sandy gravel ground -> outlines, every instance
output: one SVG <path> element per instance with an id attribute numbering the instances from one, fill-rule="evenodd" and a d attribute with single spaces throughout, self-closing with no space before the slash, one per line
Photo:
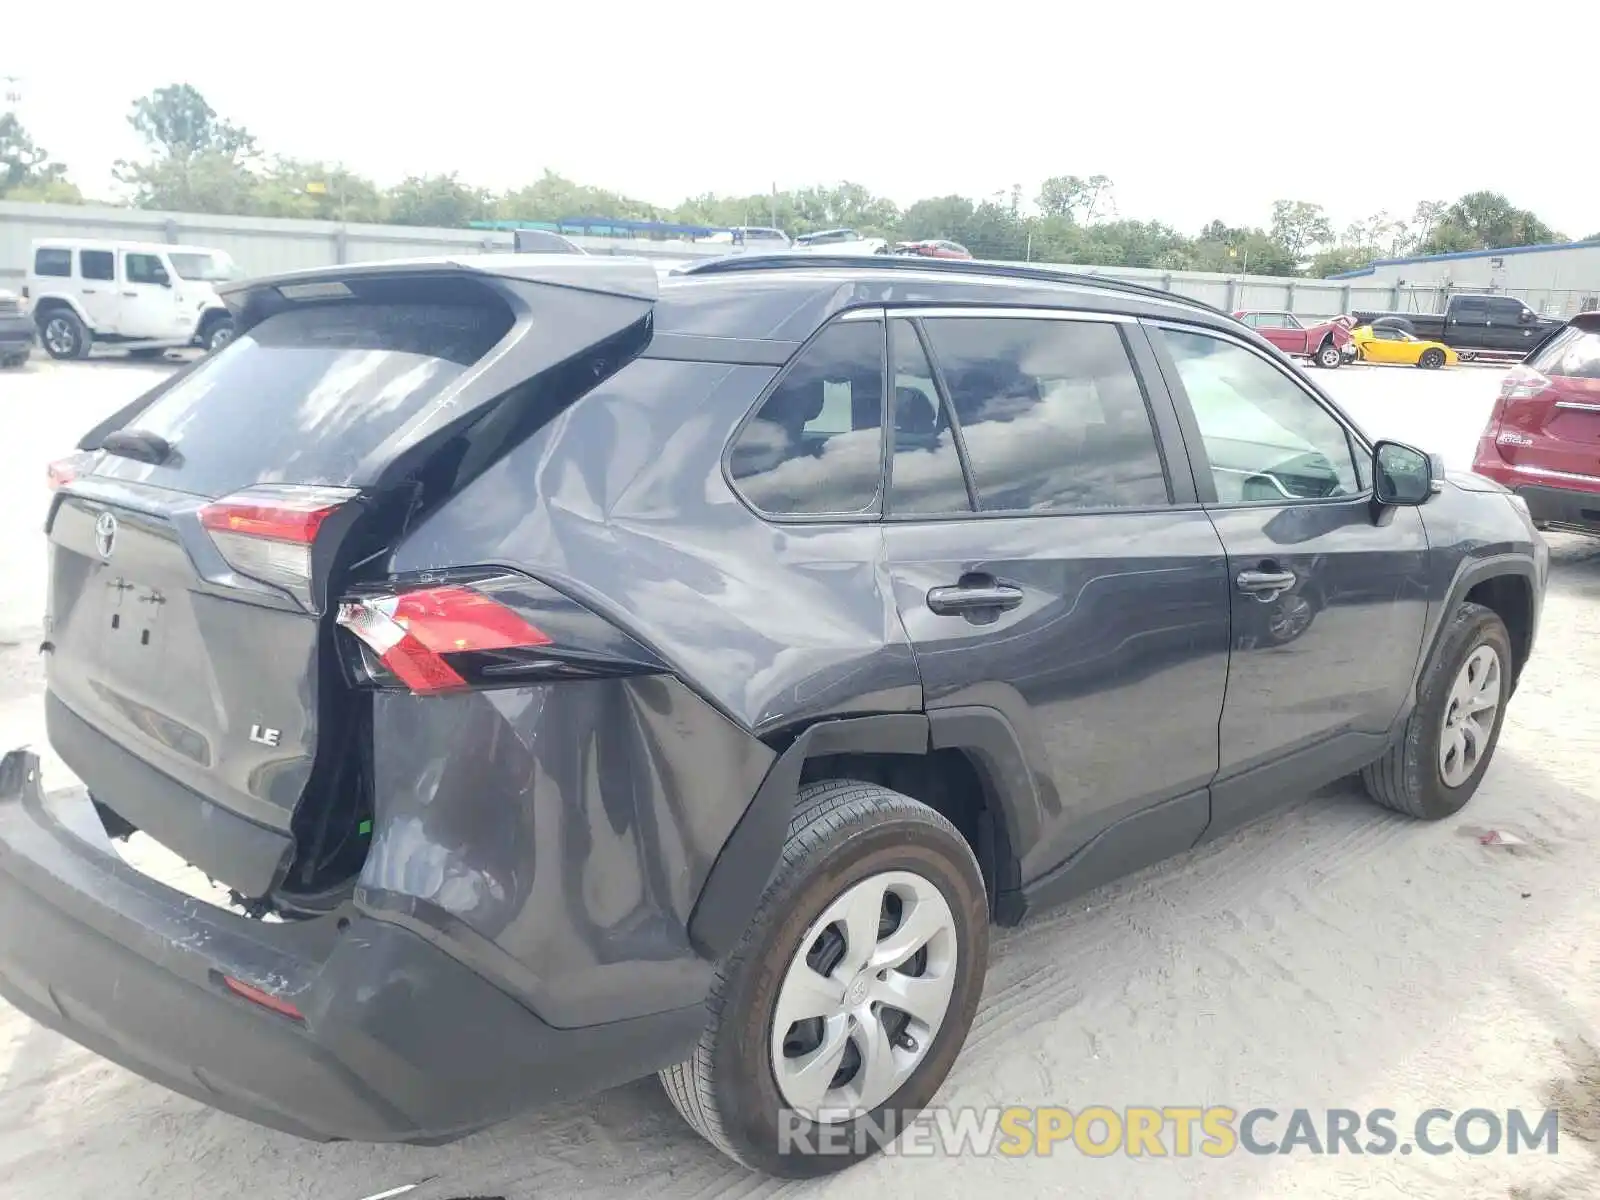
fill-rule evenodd
<path id="1" fill-rule="evenodd" d="M 1536 657 L 1511 708 L 1497 759 L 1477 798 L 1461 818 L 1426 827 L 1389 815 L 1342 787 L 1302 799 L 1262 824 L 1096 893 L 996 941 L 983 1010 L 941 1101 L 953 1105 L 1226 1104 L 1234 1107 L 1396 1109 L 1404 1122 L 1427 1108 L 1563 1108 L 1559 1155 L 1358 1157 L 1086 1158 L 1069 1149 L 1049 1159 L 882 1160 L 820 1185 L 777 1185 L 734 1168 L 687 1132 L 652 1079 L 606 1094 L 573 1110 L 532 1116 L 443 1149 L 310 1145 L 252 1127 L 169 1094 L 41 1029 L 0 1003 L 0 1196 L 50 1200 L 243 1196 L 351 1200 L 426 1178 L 412 1196 L 598 1197 L 919 1196 L 1230 1197 L 1387 1196 L 1546 1200 L 1600 1195 L 1600 838 L 1593 815 L 1600 786 L 1600 543 L 1552 537 L 1556 566 Z M 148 370 L 107 361 L 0 375 L 0 548 L 0 747 L 41 740 L 37 641 L 41 564 L 42 463 L 152 378 Z M 1465 466 L 1499 376 L 1483 369 L 1431 373 L 1359 367 L 1322 377 L 1372 432 L 1410 438 Z M 1522 839 L 1517 848 L 1481 845 L 1475 834 L 1492 827 Z"/>

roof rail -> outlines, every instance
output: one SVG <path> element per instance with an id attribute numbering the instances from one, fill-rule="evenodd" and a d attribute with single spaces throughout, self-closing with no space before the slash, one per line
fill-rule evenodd
<path id="1" fill-rule="evenodd" d="M 677 269 L 674 274 L 693 275 L 780 268 L 798 269 L 833 268 L 864 270 L 889 269 L 1039 280 L 1091 287 L 1174 302 L 1216 312 L 1224 311 L 1202 300 L 1153 286 L 1087 272 L 1077 272 L 1054 267 L 980 260 L 949 260 L 916 256 L 847 254 L 781 253 L 747 254 L 700 260 Z"/>

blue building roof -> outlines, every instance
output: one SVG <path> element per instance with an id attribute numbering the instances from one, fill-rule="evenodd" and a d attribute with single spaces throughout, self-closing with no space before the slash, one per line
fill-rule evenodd
<path id="1" fill-rule="evenodd" d="M 1355 278 L 1374 274 L 1376 267 L 1498 256 L 1518 255 L 1576 249 L 1600 247 L 1600 240 L 1592 239 L 1565 243 L 1523 246 L 1506 248 L 1473 250 L 1403 258 L 1379 259 L 1362 268 L 1325 277 L 1334 280 Z"/>

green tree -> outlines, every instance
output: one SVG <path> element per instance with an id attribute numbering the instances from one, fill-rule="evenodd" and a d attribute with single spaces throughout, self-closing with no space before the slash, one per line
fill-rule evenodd
<path id="1" fill-rule="evenodd" d="M 66 181 L 66 167 L 61 163 L 51 162 L 47 151 L 35 143 L 14 113 L 0 114 L 0 198 L 73 203 L 82 199 L 75 186 Z"/>
<path id="2" fill-rule="evenodd" d="M 571 217 L 603 217 L 619 219 L 652 220 L 661 219 L 661 211 L 651 204 L 600 188 L 579 184 L 547 169 L 537 182 L 503 195 L 495 204 L 496 216 L 505 219 L 552 222 Z"/>
<path id="3" fill-rule="evenodd" d="M 1273 202 L 1270 232 L 1271 238 L 1282 246 L 1292 262 L 1297 265 L 1316 248 L 1334 241 L 1333 230 L 1322 206 L 1310 202 L 1295 200 L 1277 200 Z"/>
<path id="4" fill-rule="evenodd" d="M 219 117 L 196 88 L 189 84 L 176 84 L 156 90 L 134 102 L 128 121 L 145 141 L 151 157 L 139 162 L 118 162 L 115 177 L 135 188 L 135 201 L 140 207 L 214 213 L 248 213 L 257 181 L 249 165 L 258 153 L 254 139 L 245 129 Z"/>
<path id="5" fill-rule="evenodd" d="M 489 218 L 493 211 L 493 198 L 487 191 L 462 183 L 453 172 L 449 174 L 408 178 L 390 190 L 385 198 L 390 221 L 400 225 L 451 227 L 464 227 L 473 221 Z"/>
<path id="6" fill-rule="evenodd" d="M 1465 194 L 1446 209 L 1422 246 L 1424 253 L 1449 252 L 1453 250 L 1492 249 L 1557 242 L 1564 239 L 1530 211 L 1518 208 L 1502 193 L 1485 190 Z"/>
<path id="7" fill-rule="evenodd" d="M 1092 222 L 1113 206 L 1112 198 L 1113 182 L 1102 173 L 1086 177 L 1066 175 L 1047 178 L 1041 185 L 1035 202 L 1044 215 L 1084 223 Z"/>
<path id="8" fill-rule="evenodd" d="M 278 158 L 261 173 L 251 199 L 251 213 L 262 216 L 373 223 L 380 222 L 385 218 L 382 194 L 373 182 L 339 165 Z"/>

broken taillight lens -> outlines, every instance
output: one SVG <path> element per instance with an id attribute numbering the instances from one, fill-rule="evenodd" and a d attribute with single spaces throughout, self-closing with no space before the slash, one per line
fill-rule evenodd
<path id="1" fill-rule="evenodd" d="M 310 607 L 314 543 L 322 524 L 356 495 L 355 489 L 285 485 L 262 485 L 221 498 L 200 510 L 199 519 L 220 554 L 237 574 L 282 588 Z"/>
<path id="2" fill-rule="evenodd" d="M 425 694 L 469 687 L 468 678 L 451 664 L 450 656 L 479 652 L 537 648 L 550 644 L 551 639 L 508 607 L 468 586 L 448 585 L 341 603 L 337 620 L 377 656 L 378 662 L 414 693 Z"/>
<path id="3" fill-rule="evenodd" d="M 347 597 L 338 607 L 337 623 L 354 637 L 344 645 L 346 664 L 359 685 L 426 695 L 563 680 L 594 679 L 664 672 L 664 662 L 631 637 L 575 601 L 540 582 L 520 574 L 490 569 L 455 572 L 414 583 L 392 583 L 382 591 Z"/>

